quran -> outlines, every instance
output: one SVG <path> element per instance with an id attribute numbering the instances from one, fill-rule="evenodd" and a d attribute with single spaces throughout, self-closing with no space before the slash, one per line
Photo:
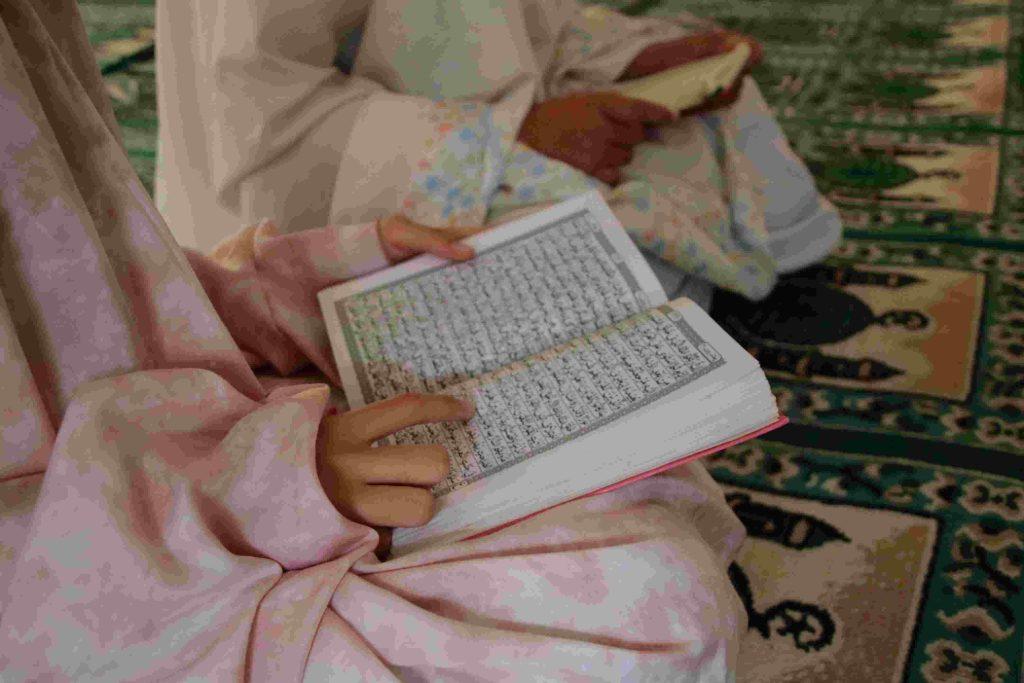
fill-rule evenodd
<path id="1" fill-rule="evenodd" d="M 641 78 L 624 82 L 611 89 L 625 96 L 652 102 L 676 112 L 692 109 L 730 87 L 739 77 L 751 53 L 751 47 L 746 43 L 740 43 L 728 53 L 698 61 Z"/>
<path id="2" fill-rule="evenodd" d="M 403 429 L 377 444 L 442 443 L 452 461 L 448 478 L 435 487 L 436 515 L 423 527 L 395 529 L 393 554 L 482 534 L 566 501 L 600 492 L 702 456 L 784 424 L 760 365 L 688 298 L 669 302 L 653 272 L 603 199 L 595 191 L 465 239 L 478 253 L 472 261 L 456 263 L 425 255 L 318 293 L 345 394 L 352 409 L 408 392 L 445 393 L 474 401 L 478 411 L 468 423 L 429 424 Z"/>

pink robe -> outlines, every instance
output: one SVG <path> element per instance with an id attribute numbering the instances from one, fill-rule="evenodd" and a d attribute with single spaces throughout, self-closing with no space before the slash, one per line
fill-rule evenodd
<path id="1" fill-rule="evenodd" d="M 724 681 L 733 678 L 745 613 L 724 572 L 744 535 L 718 488 L 700 466 L 688 466 L 607 494 L 565 505 L 489 536 L 379 563 L 372 553 L 377 532 L 340 515 L 321 490 L 314 468 L 316 433 L 330 396 L 327 384 L 284 385 L 272 390 L 253 373 L 250 363 L 288 372 L 311 360 L 328 378 L 334 375 L 314 297 L 318 288 L 384 264 L 372 224 L 331 227 L 280 237 L 268 223 L 244 231 L 210 258 L 180 252 L 130 167 L 92 63 L 74 0 L 7 0 L 0 4 L 0 434 L 0 670 L 3 680 L 618 680 Z"/>

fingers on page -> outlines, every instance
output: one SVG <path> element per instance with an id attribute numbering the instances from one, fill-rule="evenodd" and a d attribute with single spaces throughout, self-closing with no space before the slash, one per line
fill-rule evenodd
<path id="1" fill-rule="evenodd" d="M 405 445 L 371 448 L 364 451 L 339 453 L 328 456 L 328 464 L 336 469 L 339 479 L 356 484 L 366 484 L 432 487 L 444 480 L 450 469 L 450 460 L 447 450 L 442 445 L 430 444 L 426 445 Z"/>
<path id="2" fill-rule="evenodd" d="M 421 526 L 429 522 L 433 515 L 435 506 L 434 496 L 429 489 L 409 486 L 367 485 L 362 487 L 352 496 L 343 512 L 356 521 L 373 526 L 384 527 L 410 527 Z"/>
<path id="3" fill-rule="evenodd" d="M 475 411 L 475 407 L 466 402 L 451 396 L 424 394 L 407 394 L 373 404 L 345 414 L 339 418 L 357 439 L 365 443 L 370 443 L 405 428 L 417 425 L 436 422 L 465 421 L 471 418 Z"/>
<path id="4" fill-rule="evenodd" d="M 384 230 L 384 235 L 390 246 L 395 249 L 417 253 L 429 253 L 442 258 L 457 260 L 469 260 L 476 254 L 471 247 L 454 241 L 479 231 L 477 227 L 461 230 L 439 229 L 420 225 L 402 216 L 393 216 Z"/>

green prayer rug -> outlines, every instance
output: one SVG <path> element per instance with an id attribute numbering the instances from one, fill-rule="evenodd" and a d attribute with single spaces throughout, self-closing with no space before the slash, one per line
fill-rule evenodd
<path id="1" fill-rule="evenodd" d="M 709 470 L 725 488 L 728 501 L 748 529 L 748 539 L 729 572 L 748 610 L 750 625 L 742 650 L 739 681 L 871 682 L 876 681 L 1019 681 L 1021 648 L 1018 623 L 1024 607 L 1021 585 L 1024 489 L 1019 479 L 923 462 L 916 458 L 927 443 L 914 443 L 902 457 L 875 456 L 860 452 L 763 440 L 727 451 L 709 462 Z"/>
<path id="2" fill-rule="evenodd" d="M 827 262 L 784 278 L 769 300 L 756 305 L 732 295 L 717 293 L 712 314 L 760 360 L 792 425 L 748 446 L 733 449 L 709 463 L 751 536 L 733 569 L 733 578 L 748 607 L 751 626 L 742 651 L 741 681 L 837 681 L 1020 682 L 1024 649 L 1024 361 L 1024 174 L 1024 113 L 1020 72 L 1024 2 L 972 0 L 816 2 L 797 1 L 666 0 L 646 9 L 651 14 L 690 10 L 762 39 L 767 59 L 755 74 L 789 138 L 843 216 L 846 239 Z"/>

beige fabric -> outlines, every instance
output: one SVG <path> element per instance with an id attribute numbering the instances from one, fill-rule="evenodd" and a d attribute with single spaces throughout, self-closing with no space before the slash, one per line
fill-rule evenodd
<path id="1" fill-rule="evenodd" d="M 622 183 L 613 188 L 515 141 L 522 120 L 534 101 L 575 92 L 607 89 L 645 46 L 709 27 L 693 17 L 637 18 L 570 0 L 436 0 L 170 0 L 158 3 L 157 54 L 161 129 L 156 200 L 180 243 L 207 250 L 242 227 L 270 218 L 286 233 L 325 226 L 368 222 L 398 211 L 429 225 L 492 225 L 501 220 L 595 188 L 601 191 L 631 236 L 660 268 L 669 267 L 666 289 L 677 294 L 672 271 L 758 299 L 769 293 L 779 272 L 797 269 L 822 258 L 840 238 L 837 212 L 817 192 L 810 174 L 789 147 L 753 81 L 748 78 L 738 103 L 711 116 L 685 117 L 660 129 L 660 139 L 639 145 Z"/>
<path id="2" fill-rule="evenodd" d="M 508 148 L 530 103 L 580 74 L 612 80 L 647 43 L 676 29 L 645 22 L 632 29 L 650 37 L 625 45 L 609 39 L 581 60 L 576 52 L 555 50 L 569 21 L 588 21 L 574 0 L 504 0 L 500 2 L 461 3 L 466 13 L 450 11 L 455 2 L 413 3 L 403 0 L 311 0 L 303 3 L 274 0 L 176 0 L 157 3 L 157 38 L 160 134 L 157 203 L 180 243 L 206 249 L 243 226 L 271 217 L 286 231 L 317 227 L 329 222 L 357 223 L 400 208 L 425 147 L 434 134 L 434 99 L 488 102 L 504 148 Z M 331 65 L 340 45 L 362 26 L 362 40 L 351 76 Z"/>

